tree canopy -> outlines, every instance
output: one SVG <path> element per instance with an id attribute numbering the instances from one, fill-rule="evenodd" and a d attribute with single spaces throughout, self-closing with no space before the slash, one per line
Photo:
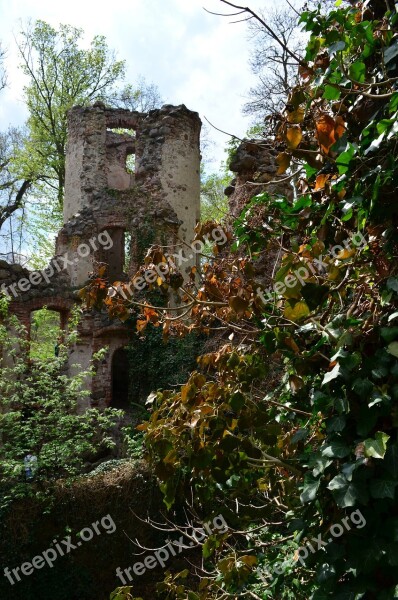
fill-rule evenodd
<path id="1" fill-rule="evenodd" d="M 29 81 L 25 88 L 25 99 L 29 114 L 27 125 L 28 129 L 28 138 L 20 159 L 26 179 L 43 181 L 52 191 L 61 207 L 63 202 L 65 175 L 65 148 L 67 133 L 67 111 L 75 105 L 85 105 L 91 103 L 96 99 L 105 99 L 113 93 L 115 84 L 124 76 L 126 62 L 117 60 L 113 51 L 109 49 L 104 36 L 94 36 L 88 50 L 81 49 L 82 30 L 68 25 L 60 25 L 58 31 L 42 20 L 38 20 L 21 31 L 18 46 L 22 62 L 22 69 Z"/>

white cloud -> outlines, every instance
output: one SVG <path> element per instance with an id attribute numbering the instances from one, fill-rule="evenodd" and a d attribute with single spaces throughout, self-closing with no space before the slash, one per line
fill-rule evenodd
<path id="1" fill-rule="evenodd" d="M 248 127 L 248 122 L 240 115 L 243 98 L 253 81 L 248 69 L 249 46 L 245 24 L 229 24 L 230 19 L 210 15 L 203 10 L 203 5 L 214 12 L 228 12 L 228 8 L 217 0 L 114 0 L 106 3 L 96 0 L 70 0 L 58 3 L 53 0 L 37 0 L 33 3 L 26 0 L 14 0 L 0 7 L 0 38 L 9 49 L 8 65 L 10 88 L 2 94 L 0 109 L 0 130 L 10 124 L 20 124 L 26 116 L 22 100 L 23 76 L 17 67 L 18 59 L 12 32 L 19 30 L 18 19 L 42 19 L 55 26 L 62 22 L 83 28 L 87 41 L 97 34 L 105 35 L 109 46 L 117 50 L 118 57 L 126 59 L 128 70 L 127 81 L 133 81 L 141 74 L 158 85 L 166 101 L 173 103 L 183 103 L 207 118 L 220 128 L 241 136 Z M 228 138 L 215 133 L 219 157 L 223 158 L 222 147 Z M 264 1 L 254 0 L 249 3 L 254 10 L 264 7 Z"/>

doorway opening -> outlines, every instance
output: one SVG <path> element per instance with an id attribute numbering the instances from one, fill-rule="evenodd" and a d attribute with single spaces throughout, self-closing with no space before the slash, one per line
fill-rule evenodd
<path id="1" fill-rule="evenodd" d="M 46 360 L 58 355 L 59 351 L 59 346 L 62 341 L 63 331 L 61 325 L 61 314 L 57 311 L 48 309 L 45 307 L 31 312 L 30 335 L 30 359 L 37 359 Z"/>

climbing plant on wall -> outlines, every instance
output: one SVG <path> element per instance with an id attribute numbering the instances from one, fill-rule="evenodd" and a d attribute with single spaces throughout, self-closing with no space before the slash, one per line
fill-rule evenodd
<path id="1" fill-rule="evenodd" d="M 295 200 L 262 194 L 253 198 L 233 227 L 234 244 L 220 247 L 200 272 L 200 285 L 193 272 L 190 285 L 180 282 L 180 295 L 191 320 L 173 320 L 169 311 L 149 304 L 134 305 L 141 311 L 140 330 L 161 324 L 165 332 L 209 331 L 219 326 L 230 334 L 230 341 L 216 352 L 201 356 L 198 369 L 178 391 L 159 392 L 151 419 L 142 425 L 151 463 L 159 479 L 167 507 L 171 507 L 177 494 L 184 494 L 205 517 L 219 509 L 229 523 L 229 533 L 212 537 L 203 547 L 203 570 L 195 570 L 197 585 L 182 572 L 178 584 L 168 576 L 159 588 L 160 597 L 168 591 L 172 598 L 233 598 L 394 599 L 398 593 L 398 522 L 397 509 L 398 459 L 398 333 L 397 212 L 395 198 L 397 185 L 398 49 L 398 16 L 393 3 L 371 2 L 357 4 L 337 2 L 335 9 L 323 15 L 321 7 L 301 13 L 300 22 L 310 36 L 303 58 L 289 52 L 297 64 L 300 78 L 277 121 L 274 144 L 278 152 L 279 175 L 296 179 Z M 265 291 L 255 276 L 256 262 L 276 245 L 281 250 L 271 287 Z M 267 27 L 267 23 L 249 9 L 222 1 Z M 361 519 L 335 536 L 336 527 L 356 513 Z M 304 558 L 302 548 L 308 540 L 321 540 Z M 272 568 L 290 554 L 294 558 L 289 567 Z M 202 239 L 210 223 L 197 229 L 197 239 Z M 170 279 L 153 283 L 151 287 L 170 285 Z M 111 309 L 118 298 L 110 297 L 107 302 Z M 264 373 L 277 365 L 277 374 Z"/>

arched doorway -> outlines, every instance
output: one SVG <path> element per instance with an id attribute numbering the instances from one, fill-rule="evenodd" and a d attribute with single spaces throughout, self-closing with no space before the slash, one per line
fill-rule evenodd
<path id="1" fill-rule="evenodd" d="M 112 407 L 126 410 L 129 408 L 129 363 L 127 350 L 124 348 L 120 348 L 113 353 L 112 362 L 112 396 L 111 405 Z"/>

